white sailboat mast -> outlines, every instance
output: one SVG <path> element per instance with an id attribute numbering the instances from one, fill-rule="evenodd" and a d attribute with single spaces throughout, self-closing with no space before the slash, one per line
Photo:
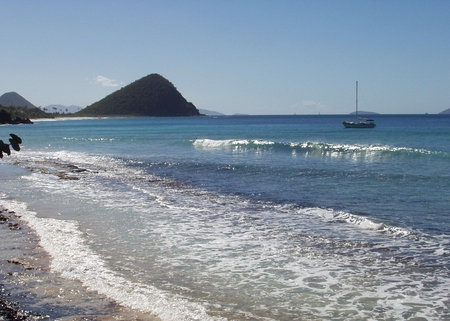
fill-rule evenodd
<path id="1" fill-rule="evenodd" d="M 358 119 L 358 81 L 356 81 L 356 119 Z"/>

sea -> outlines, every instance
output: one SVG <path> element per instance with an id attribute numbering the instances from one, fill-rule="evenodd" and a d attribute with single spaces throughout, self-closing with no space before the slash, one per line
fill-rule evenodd
<path id="1" fill-rule="evenodd" d="M 0 281 L 21 306 L 54 320 L 101 320 L 177 320 L 450 320 L 450 115 L 375 115 L 377 127 L 372 129 L 345 129 L 342 122 L 348 115 L 298 115 L 246 116 L 231 116 L 175 118 L 107 118 L 36 120 L 33 125 L 0 125 L 0 138 L 6 142 L 11 132 L 23 139 L 22 149 L 0 159 L 0 205 L 15 215 L 22 225 L 21 229 L 0 228 L 2 239 Z M 13 255 L 41 268 L 12 267 L 5 261 Z"/>

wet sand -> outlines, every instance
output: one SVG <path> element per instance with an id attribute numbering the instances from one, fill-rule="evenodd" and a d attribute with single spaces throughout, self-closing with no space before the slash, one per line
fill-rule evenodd
<path id="1" fill-rule="evenodd" d="M 39 245 L 39 241 L 35 234 L 25 225 L 20 220 L 20 215 L 8 209 L 5 205 L 0 204 L 0 231 L 1 237 L 0 248 L 0 320 L 47 320 L 72 321 L 147 320 L 159 320 L 153 316 L 123 308 L 107 298 L 96 293 L 88 292 L 79 282 L 63 279 L 50 271 L 50 257 Z"/>

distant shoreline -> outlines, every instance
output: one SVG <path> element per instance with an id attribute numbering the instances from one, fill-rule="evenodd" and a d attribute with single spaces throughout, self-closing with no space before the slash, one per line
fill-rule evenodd
<path id="1" fill-rule="evenodd" d="M 34 122 L 48 122 L 54 121 L 77 120 L 94 119 L 98 119 L 98 117 L 56 117 L 52 118 L 36 118 L 31 120 Z"/>

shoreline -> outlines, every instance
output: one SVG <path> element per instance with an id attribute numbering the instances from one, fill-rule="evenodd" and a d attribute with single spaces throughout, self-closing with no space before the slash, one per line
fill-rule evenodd
<path id="1" fill-rule="evenodd" d="M 0 204 L 0 230 L 4 233 L 15 233 L 13 242 L 5 242 L 6 237 L 3 237 L 0 269 L 1 267 L 0 284 L 0 316 L 6 320 L 37 320 L 48 319 L 49 315 L 43 315 L 27 309 L 24 304 L 18 301 L 18 294 L 15 292 L 20 292 L 19 288 L 14 279 L 26 271 L 37 270 L 43 270 L 44 266 L 33 266 L 29 258 L 29 254 L 26 248 L 21 248 L 17 247 L 12 251 L 7 251 L 12 249 L 19 238 L 26 236 L 30 232 L 19 220 L 14 211 L 9 210 Z M 37 248 L 37 239 L 33 245 Z M 13 256 L 9 256 L 7 252 L 12 252 Z"/>
<path id="2" fill-rule="evenodd" d="M 34 122 L 46 122 L 57 121 L 76 120 L 94 119 L 98 119 L 98 117 L 56 117 L 52 118 L 35 118 L 31 120 Z"/>
<path id="3" fill-rule="evenodd" d="M 0 231 L 2 238 L 0 245 L 0 320 L 32 320 L 84 321 L 143 320 L 160 320 L 153 316 L 123 307 L 112 300 L 95 292 L 90 292 L 78 281 L 64 279 L 50 270 L 51 259 L 48 253 L 40 246 L 38 236 L 22 221 L 19 214 L 8 208 L 3 201 L 0 205 Z"/>

